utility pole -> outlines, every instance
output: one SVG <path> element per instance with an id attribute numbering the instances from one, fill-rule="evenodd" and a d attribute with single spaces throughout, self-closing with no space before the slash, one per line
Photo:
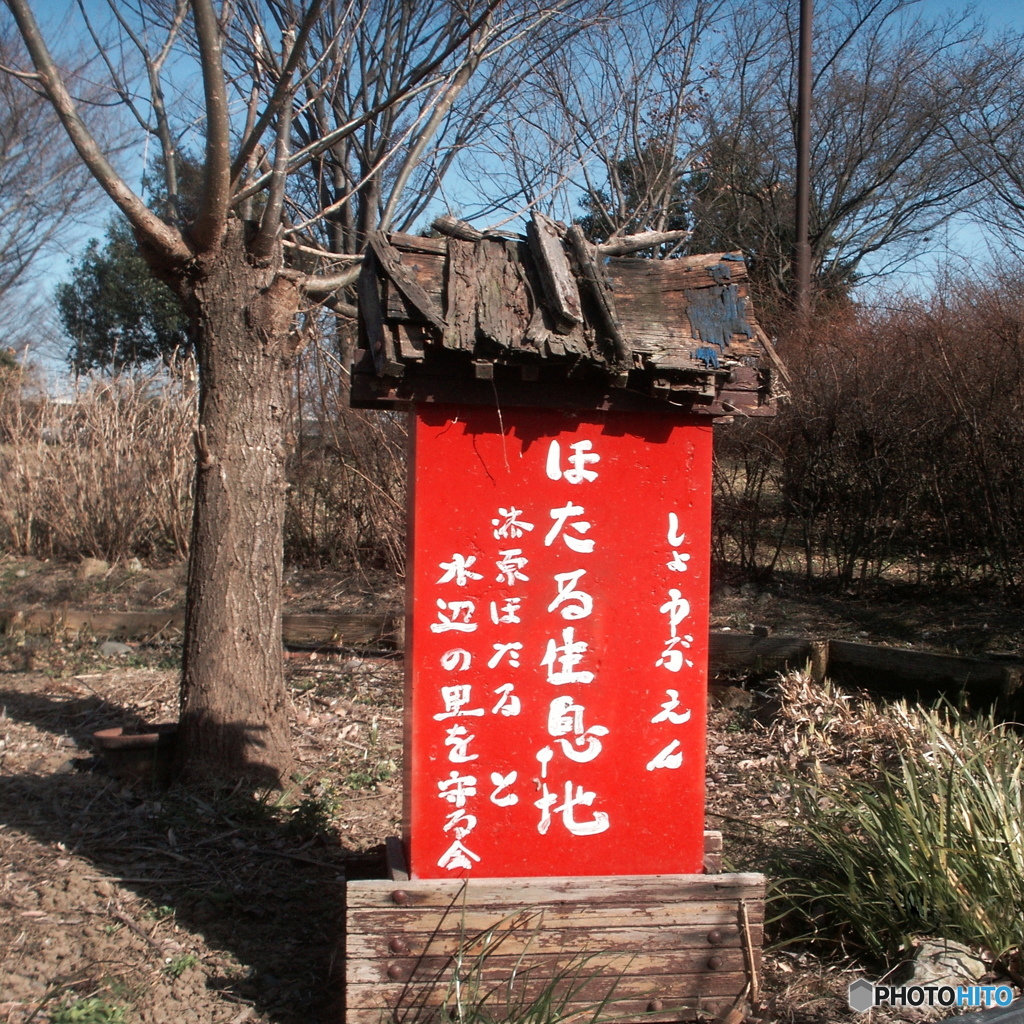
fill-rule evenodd
<path id="1" fill-rule="evenodd" d="M 812 77 L 811 59 L 812 51 L 813 0 L 800 0 L 798 87 L 797 127 L 797 164 L 794 263 L 794 278 L 795 304 L 798 318 L 802 326 L 806 325 L 810 311 L 810 283 L 811 279 L 809 231 L 810 183 L 810 124 Z"/>

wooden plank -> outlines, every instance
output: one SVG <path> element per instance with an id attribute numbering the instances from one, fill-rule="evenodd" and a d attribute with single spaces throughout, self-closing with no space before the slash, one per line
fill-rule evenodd
<path id="1" fill-rule="evenodd" d="M 388 836 L 385 840 L 387 872 L 389 881 L 409 881 L 409 873 L 404 843 L 398 836 Z"/>
<path id="2" fill-rule="evenodd" d="M 761 637 L 749 634 L 712 631 L 709 636 L 709 666 L 712 672 L 730 669 L 750 669 L 763 670 L 787 664 L 801 665 L 811 657 L 811 641 L 805 638 L 780 635 Z"/>
<path id="3" fill-rule="evenodd" d="M 555 316 L 554 328 L 559 333 L 569 333 L 573 326 L 583 322 L 583 315 L 578 288 L 562 244 L 560 232 L 554 221 L 535 210 L 527 226 L 527 239 L 530 250 L 534 257 L 546 300 Z"/>
<path id="4" fill-rule="evenodd" d="M 737 901 L 694 900 L 668 904 L 626 905 L 603 906 L 596 903 L 582 902 L 561 906 L 531 902 L 531 914 L 543 907 L 545 928 L 585 931 L 630 928 L 706 928 L 725 927 L 735 922 Z M 457 904 L 443 910 L 434 908 L 405 909 L 393 908 L 359 909 L 350 905 L 349 918 L 353 928 L 362 931 L 385 929 L 412 934 L 431 935 L 440 927 L 456 927 L 472 933 L 483 932 L 510 914 L 516 914 L 517 908 L 505 903 L 479 908 L 467 908 Z M 746 890 L 742 898 L 758 898 L 752 890 Z"/>
<path id="5" fill-rule="evenodd" d="M 609 976 L 628 971 L 630 977 L 656 978 L 661 975 L 672 975 L 678 978 L 687 975 L 703 976 L 709 972 L 708 962 L 713 956 L 720 972 L 740 974 L 745 970 L 745 954 L 741 947 L 691 947 L 656 953 L 640 948 L 624 937 L 624 944 L 616 950 L 594 952 L 587 956 L 586 972 L 596 975 Z M 367 984 L 386 985 L 390 982 L 420 983 L 445 974 L 453 965 L 453 955 L 440 954 L 423 956 L 399 956 L 388 954 L 382 958 L 356 958 L 348 953 L 346 975 L 350 985 Z M 549 979 L 565 974 L 565 950 L 583 948 L 579 945 L 552 949 L 543 954 L 534 949 L 512 951 L 499 938 L 493 948 L 485 951 L 470 948 L 461 958 L 463 962 L 478 960 L 480 979 L 497 985 L 521 968 L 524 953 L 530 956 L 530 978 Z"/>
<path id="6" fill-rule="evenodd" d="M 764 877 L 755 873 L 717 876 L 693 875 L 404 881 L 354 881 L 347 886 L 346 943 L 346 1022 L 355 1024 L 371 1018 L 411 1022 L 431 1013 L 431 1008 L 448 1004 L 456 967 L 462 989 L 485 997 L 496 1019 L 512 1015 L 506 1002 L 512 977 L 511 998 L 518 1006 L 552 987 L 566 1000 L 565 1012 L 580 1012 L 606 999 L 605 1011 L 622 1020 L 692 1020 L 704 1014 L 724 1016 L 745 997 L 751 973 L 759 968 L 763 917 Z M 714 851 L 718 835 L 711 834 L 706 843 Z"/>
<path id="7" fill-rule="evenodd" d="M 755 334 L 782 379 L 788 384 L 792 384 L 792 379 L 786 366 L 779 356 L 772 342 L 764 331 L 759 325 L 755 325 Z"/>
<path id="8" fill-rule="evenodd" d="M 89 633 L 100 636 L 145 637 L 168 632 L 180 632 L 184 624 L 184 613 L 181 609 L 151 612 L 103 612 L 62 608 L 53 610 L 4 608 L 0 610 L 0 633 L 22 633 L 30 635 L 46 635 L 54 632 Z"/>
<path id="9" fill-rule="evenodd" d="M 628 366 L 631 352 L 624 339 L 622 327 L 617 313 L 610 280 L 604 270 L 597 262 L 593 254 L 591 245 L 587 240 L 578 224 L 574 224 L 567 230 L 567 238 L 571 245 L 582 277 L 586 281 L 601 330 L 611 342 L 610 361 Z"/>
<path id="10" fill-rule="evenodd" d="M 737 906 L 733 903 L 720 919 L 690 925 L 607 928 L 587 928 L 587 936 L 594 949 L 609 950 L 642 949 L 647 953 L 684 948 L 705 948 L 742 949 L 742 937 L 737 921 Z M 396 956 L 389 945 L 399 933 L 410 957 L 452 955 L 464 944 L 473 951 L 480 943 L 467 943 L 460 930 L 441 932 L 399 932 L 380 919 L 374 919 L 368 922 L 373 926 L 350 933 L 347 944 L 347 956 L 353 960 Z M 550 953 L 561 951 L 580 941 L 580 929 L 548 927 L 546 919 L 538 920 L 527 912 L 522 927 L 501 931 L 500 951 L 508 956 L 525 952 Z M 751 923 L 752 940 L 759 946 L 762 932 L 761 925 Z M 707 938 L 711 932 L 715 932 L 713 945 Z"/>
<path id="11" fill-rule="evenodd" d="M 476 344 L 476 289 L 477 257 L 475 243 L 453 239 L 449 243 L 445 298 L 445 313 L 447 325 L 442 337 L 444 347 L 473 352 Z"/>
<path id="12" fill-rule="evenodd" d="M 378 376 L 400 376 L 404 371 L 404 365 L 392 357 L 384 330 L 384 317 L 380 294 L 380 285 L 378 268 L 372 254 L 368 253 L 364 257 L 362 268 L 357 283 L 357 291 L 360 314 L 359 319 L 360 329 L 367 347 L 373 359 L 375 369 Z"/>
<path id="13" fill-rule="evenodd" d="M 718 874 L 722 872 L 723 846 L 722 832 L 715 830 L 705 830 L 704 835 L 705 840 L 703 866 L 706 874 Z"/>
<path id="14" fill-rule="evenodd" d="M 475 244 L 478 266 L 476 277 L 477 291 L 477 328 L 480 336 L 495 346 L 507 349 L 518 348 L 520 339 L 524 336 L 530 321 L 530 307 L 523 278 L 517 269 L 515 244 L 502 240 L 485 238 Z"/>
<path id="15" fill-rule="evenodd" d="M 447 250 L 447 240 L 443 238 L 432 238 L 421 236 L 416 236 L 394 231 L 389 233 L 388 238 L 391 245 L 404 253 L 439 257 L 443 258 Z"/>
<path id="16" fill-rule="evenodd" d="M 873 645 L 851 641 L 831 640 L 828 646 L 828 673 L 833 676 L 865 676 L 881 688 L 898 681 L 898 685 L 915 684 L 923 693 L 936 694 L 951 691 L 964 691 L 979 700 L 992 701 L 1007 697 L 1021 688 L 1022 665 L 996 660 L 986 660 Z"/>
<path id="17" fill-rule="evenodd" d="M 705 996 L 693 1000 L 691 1005 L 677 1007 L 675 1001 L 655 996 L 641 999 L 618 998 L 607 1012 L 617 1024 L 648 1024 L 665 1022 L 723 1020 L 736 1003 L 732 997 Z M 350 1008 L 345 1017 L 346 1024 L 411 1024 L 418 1019 L 415 1006 L 407 1004 L 395 1010 L 388 1010 L 378 1007 Z M 592 1019 L 595 1007 L 584 1004 L 567 1004 L 567 1009 L 578 1007 L 580 1024 Z M 490 1000 L 500 1008 L 507 1004 Z M 331 1024 L 342 1024 L 338 1021 Z"/>
<path id="18" fill-rule="evenodd" d="M 434 300 L 421 286 L 414 276 L 403 267 L 400 254 L 387 240 L 381 232 L 374 232 L 369 236 L 368 244 L 382 270 L 399 289 L 406 300 L 416 308 L 422 317 L 439 331 L 443 333 L 446 327 L 445 320 Z"/>
<path id="19" fill-rule="evenodd" d="M 580 978 L 575 984 L 571 1004 L 582 1006 L 600 1001 L 609 997 L 651 999 L 660 998 L 667 1008 L 683 1006 L 695 1008 L 702 997 L 736 997 L 746 984 L 746 972 L 727 971 L 677 976 L 673 978 L 623 975 L 618 977 L 586 978 L 586 965 L 582 965 Z M 386 985 L 366 983 L 347 985 L 346 1000 L 348 1009 L 392 1008 L 392 1012 L 419 1004 L 437 1006 L 445 996 L 444 976 L 421 983 L 396 981 Z M 526 977 L 516 987 L 516 992 L 528 999 L 540 993 L 549 984 L 545 978 L 530 979 Z M 507 978 L 486 979 L 484 987 L 501 991 Z M 499 993 L 497 999 L 487 1000 L 501 1007 L 501 997 Z"/>
<path id="20" fill-rule="evenodd" d="M 686 312 L 688 303 L 687 292 L 722 288 L 711 275 L 711 268 L 721 263 L 725 254 L 709 254 L 669 260 L 613 259 L 608 262 L 607 271 L 614 288 L 617 309 L 627 343 L 639 351 L 649 351 L 652 355 L 673 354 L 683 359 L 690 356 L 697 342 Z M 731 283 L 738 287 L 740 295 L 746 300 L 746 269 L 742 262 L 731 261 L 733 265 Z M 753 331 L 754 322 L 751 316 L 750 324 Z"/>
<path id="21" fill-rule="evenodd" d="M 183 630 L 184 610 L 174 610 L 147 612 L 109 612 L 63 608 L 55 610 L 0 609 L 0 632 L 21 632 L 31 635 L 44 635 L 56 632 L 83 633 L 107 637 L 142 638 Z M 352 613 L 339 612 L 317 615 L 284 614 L 282 621 L 284 644 L 298 646 L 382 646 L 401 649 L 404 638 L 404 615 L 399 612 L 371 613 Z"/>
<path id="22" fill-rule="evenodd" d="M 400 648 L 404 642 L 404 615 L 400 612 L 372 613 L 346 613 L 338 612 L 318 615 L 308 614 L 284 614 L 281 619 L 285 645 L 326 646 L 381 646 Z"/>
<path id="23" fill-rule="evenodd" d="M 467 883 L 457 880 L 413 880 L 398 887 L 394 883 L 377 880 L 356 880 L 348 885 L 350 907 L 413 907 L 424 906 L 447 907 L 456 904 L 472 907 L 488 907 L 507 903 L 517 908 L 528 898 L 531 904 L 571 905 L 585 903 L 589 906 L 603 904 L 610 906 L 667 902 L 731 901 L 762 891 L 765 876 L 755 873 L 732 873 L 718 876 L 698 875 L 645 875 L 580 877 L 472 879 Z"/>
<path id="24" fill-rule="evenodd" d="M 390 332 L 393 344 L 394 350 L 398 352 L 402 360 L 408 363 L 414 363 L 421 362 L 424 358 L 426 344 L 432 340 L 427 333 L 427 328 L 423 325 L 415 323 L 395 323 L 385 325 L 385 331 Z"/>
<path id="25" fill-rule="evenodd" d="M 401 265 L 407 276 L 412 278 L 426 294 L 436 309 L 445 310 L 445 279 L 446 273 L 448 240 L 440 240 L 441 251 L 424 251 L 399 245 L 394 241 L 398 236 L 393 233 L 388 236 L 392 243 L 392 247 L 401 254 Z M 390 306 L 385 314 L 399 318 L 414 315 L 416 319 L 423 320 L 418 312 L 410 312 L 415 309 L 414 305 L 405 304 L 404 300 L 395 305 L 393 314 Z"/>

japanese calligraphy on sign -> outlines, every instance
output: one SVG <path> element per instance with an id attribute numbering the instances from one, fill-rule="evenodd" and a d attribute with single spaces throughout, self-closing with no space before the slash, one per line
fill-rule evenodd
<path id="1" fill-rule="evenodd" d="M 586 421 L 551 410 L 492 410 L 420 405 L 414 417 L 411 610 L 406 734 L 406 838 L 413 877 L 489 877 L 697 872 L 702 860 L 711 430 L 642 414 L 591 414 Z"/>

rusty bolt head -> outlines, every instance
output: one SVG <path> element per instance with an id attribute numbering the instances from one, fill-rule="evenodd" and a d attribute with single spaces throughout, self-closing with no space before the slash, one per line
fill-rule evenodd
<path id="1" fill-rule="evenodd" d="M 409 953 L 409 947 L 407 942 L 403 939 L 399 937 L 394 937 L 389 943 L 389 948 L 392 953 L 403 955 Z"/>
<path id="2" fill-rule="evenodd" d="M 409 900 L 409 894 L 403 890 L 396 890 L 391 893 L 391 898 L 394 903 L 401 905 L 406 904 Z"/>
<path id="3" fill-rule="evenodd" d="M 708 969 L 714 971 L 720 971 L 724 966 L 724 959 L 720 956 L 714 955 L 708 959 L 707 964 Z"/>
<path id="4" fill-rule="evenodd" d="M 401 980 L 403 973 L 402 969 L 398 964 L 393 964 L 388 966 L 386 974 L 390 980 L 395 981 Z"/>
<path id="5" fill-rule="evenodd" d="M 710 945 L 715 946 L 721 945 L 724 941 L 724 937 L 722 933 L 719 929 L 713 929 L 707 933 L 707 941 Z"/>

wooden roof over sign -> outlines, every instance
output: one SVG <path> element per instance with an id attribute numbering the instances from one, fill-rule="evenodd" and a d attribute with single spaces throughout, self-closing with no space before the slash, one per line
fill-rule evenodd
<path id="1" fill-rule="evenodd" d="M 774 377 L 787 374 L 755 317 L 749 295 L 746 268 L 740 253 L 719 253 L 658 260 L 613 255 L 651 245 L 652 233 L 594 247 L 576 225 L 568 228 L 535 213 L 525 238 L 485 234 L 449 217 L 434 223 L 450 236 L 433 238 L 377 233 L 370 238 L 358 287 L 361 355 L 353 374 L 352 403 L 367 408 L 429 401 L 609 409 L 639 409 L 714 416 L 774 414 Z"/>

